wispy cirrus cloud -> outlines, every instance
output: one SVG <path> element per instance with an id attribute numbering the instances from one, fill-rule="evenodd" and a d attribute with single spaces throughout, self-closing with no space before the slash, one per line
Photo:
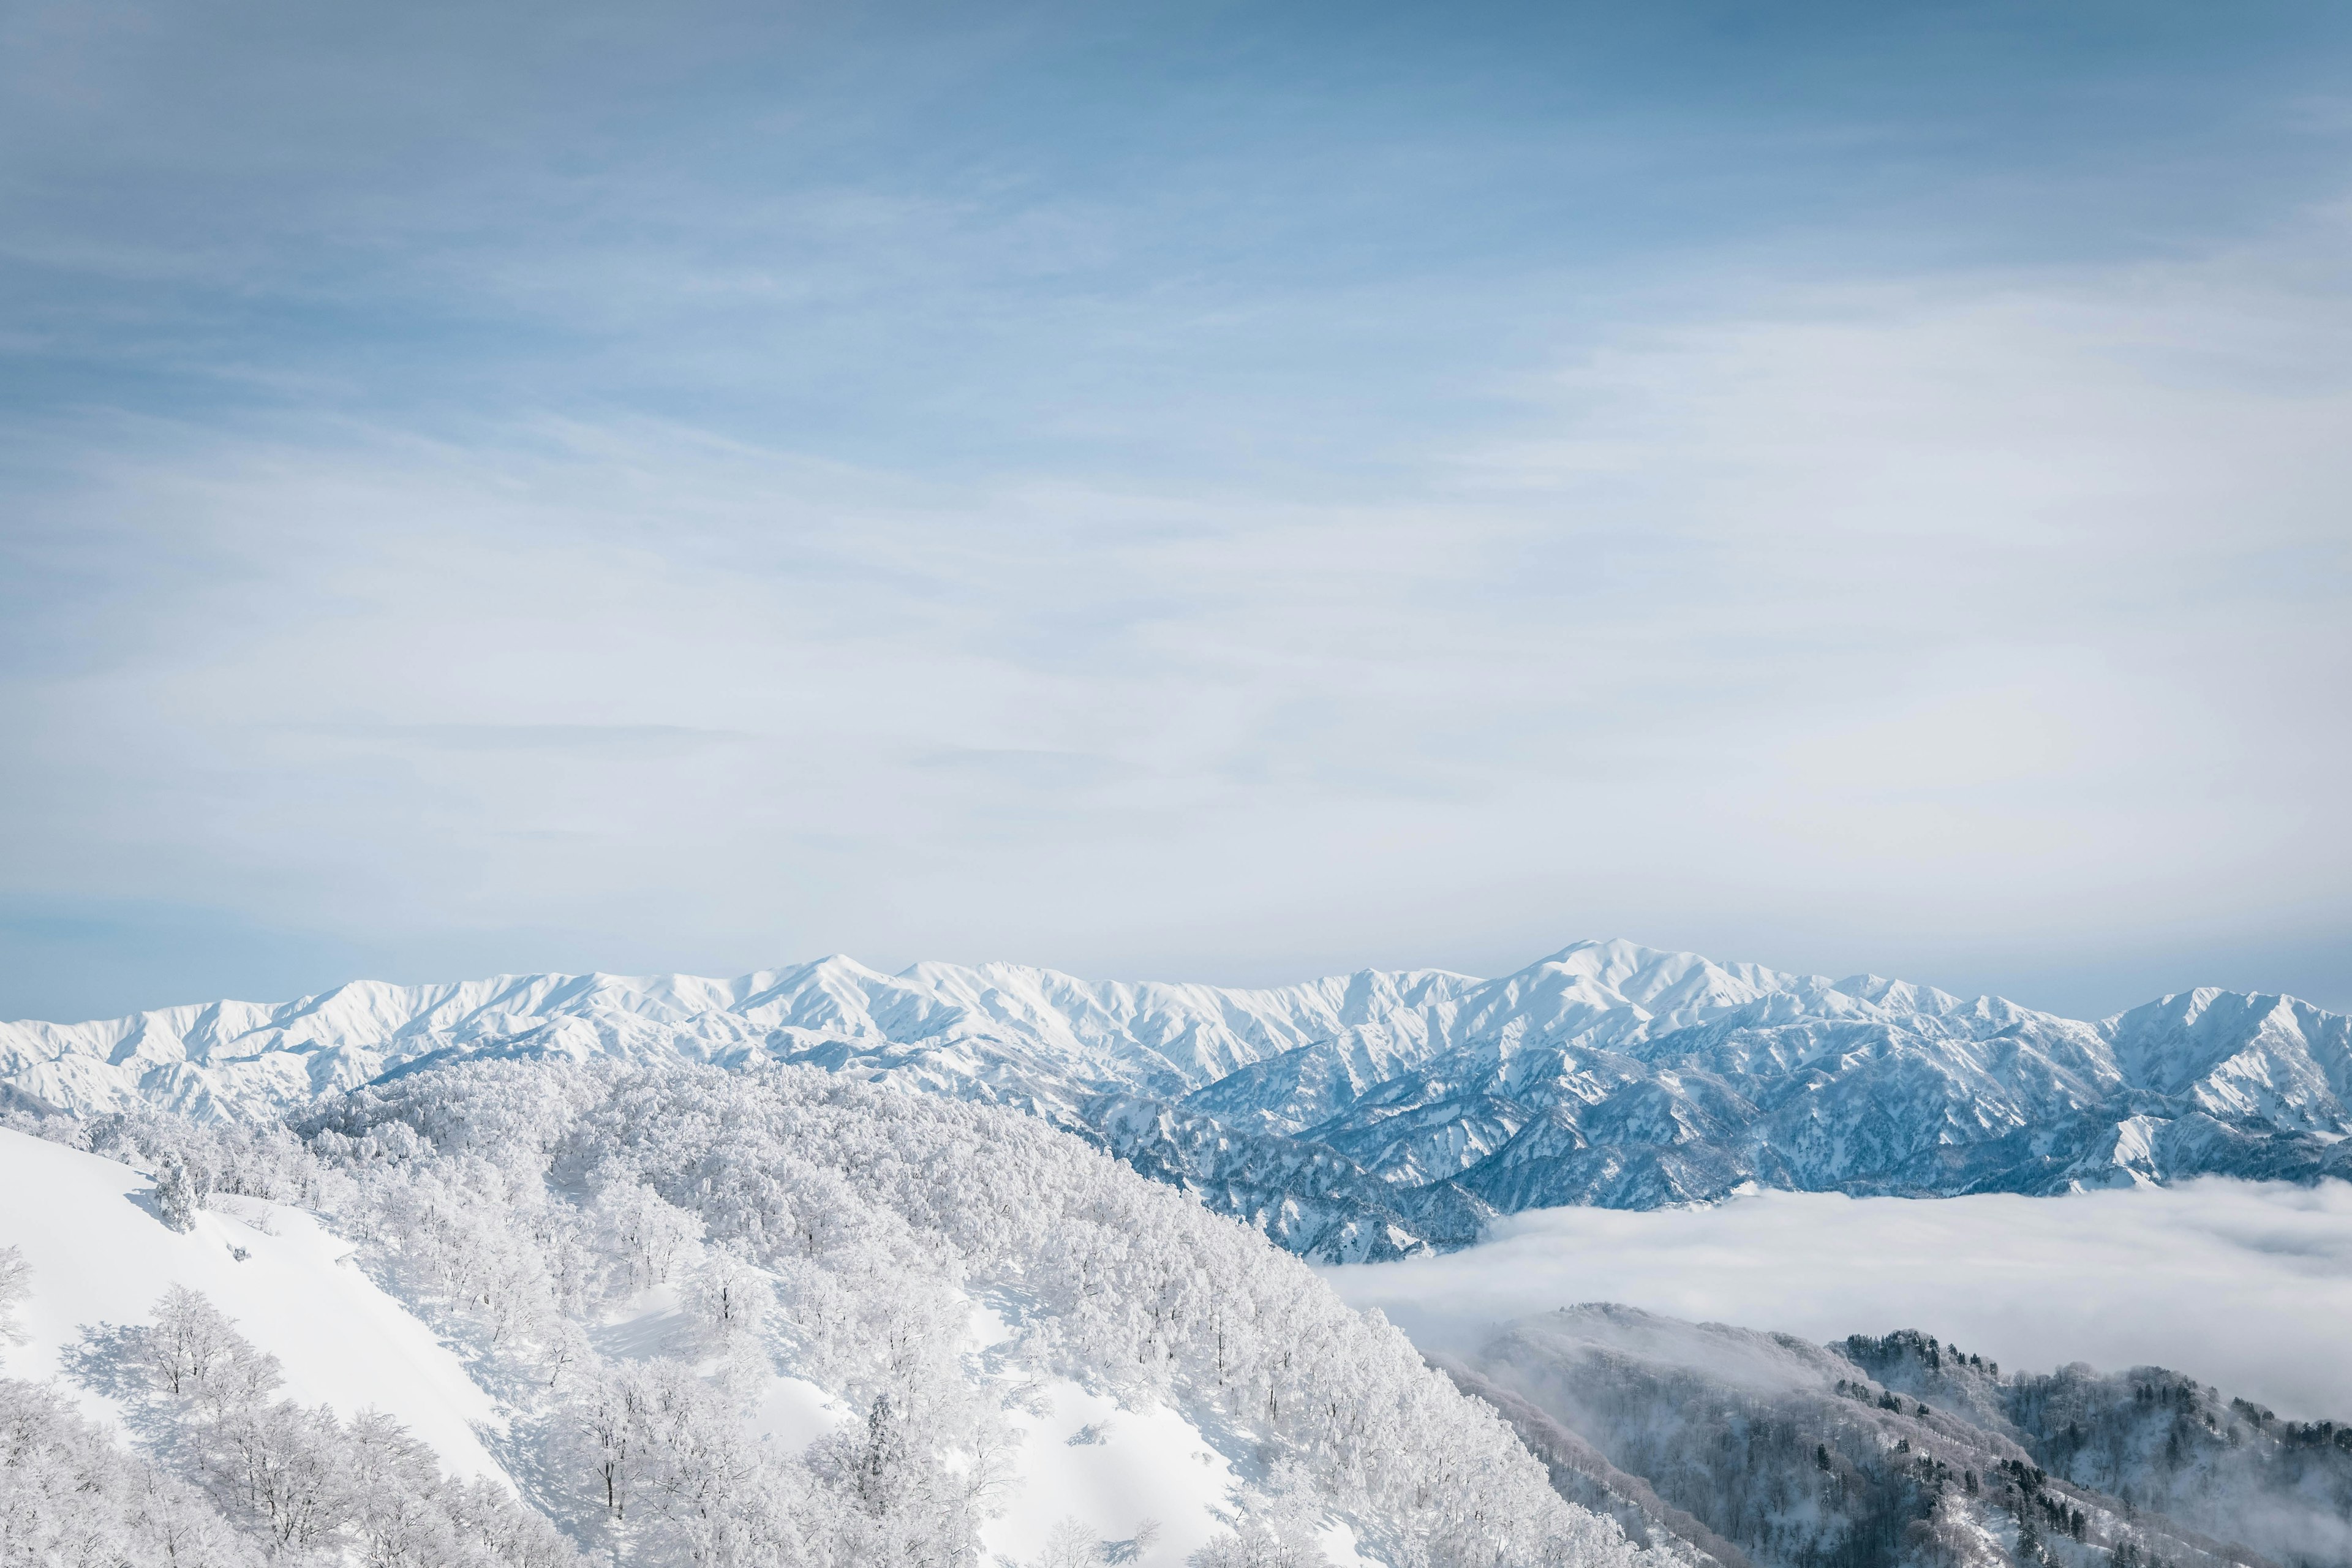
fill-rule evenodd
<path id="1" fill-rule="evenodd" d="M 1495 14 L 1483 30 L 1381 12 L 782 16 L 606 10 L 331 18 L 257 3 L 203 30 L 164 8 L 33 7 L 8 21 L 0 468 L 0 805 L 15 820 L 0 878 L 23 908 L 218 911 L 225 930 L 307 930 L 380 969 L 751 968 L 804 952 L 1043 960 L 1075 970 L 1265 981 L 1376 962 L 1496 970 L 1592 931 L 1837 973 L 1872 967 L 2087 1013 L 2200 980 L 2297 989 L 2342 1005 L 2351 847 L 2326 795 L 2343 767 L 2346 364 L 2336 123 L 2299 110 L 2345 42 L 2299 11 L 2168 33 L 2138 9 L 1975 26 L 1801 9 L 1739 38 L 1685 14 Z M 49 944 L 3 1011 L 120 1011 L 181 996 L 121 991 L 163 940 L 91 938 L 79 973 Z"/>

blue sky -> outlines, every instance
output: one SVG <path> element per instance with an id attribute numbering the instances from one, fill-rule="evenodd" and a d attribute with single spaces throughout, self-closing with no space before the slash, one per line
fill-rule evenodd
<path id="1" fill-rule="evenodd" d="M 1842 974 L 1867 968 L 2089 1014 L 2198 983 L 2287 990 L 2352 1006 L 2352 837 L 2336 800 L 2347 763 L 2352 197 L 2352 14 L 2332 5 L 398 7 L 24 5 L 0 19 L 0 1015 L 88 1016 L 174 1001 L 532 968 L 733 971 L 845 949 L 875 963 L 1008 957 L 1092 973 L 1265 982 L 1376 963 L 1498 971 L 1591 933 Z"/>

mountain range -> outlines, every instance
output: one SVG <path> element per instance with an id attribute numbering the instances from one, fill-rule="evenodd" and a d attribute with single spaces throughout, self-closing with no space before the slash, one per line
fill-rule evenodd
<path id="1" fill-rule="evenodd" d="M 1467 1244 L 1495 1214 L 1570 1203 L 1638 1209 L 1719 1199 L 1749 1185 L 1868 1194 L 2042 1194 L 2216 1174 L 2306 1181 L 2352 1173 L 2352 1019 L 2289 997 L 2194 989 L 2094 1022 L 1872 976 L 1803 976 L 1614 942 L 1581 942 L 1497 980 L 1437 971 L 1368 972 L 1273 989 L 1088 982 L 1037 967 L 924 963 L 887 975 L 842 957 L 727 980 L 547 974 L 412 987 L 360 982 L 286 1005 L 215 1002 L 84 1024 L 0 1023 L 0 1106 L 89 1115 L 152 1108 L 223 1121 L 277 1119 L 361 1085 L 467 1058 L 534 1058 L 737 1067 L 772 1058 L 1022 1109 L 1076 1132 L 1314 1258 L 1359 1262 Z"/>

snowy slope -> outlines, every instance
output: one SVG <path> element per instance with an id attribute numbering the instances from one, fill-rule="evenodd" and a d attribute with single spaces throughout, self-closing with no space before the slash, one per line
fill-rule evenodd
<path id="1" fill-rule="evenodd" d="M 1107 1560 L 1131 1563 L 1141 1568 L 1179 1568 L 1237 1517 L 1234 1462 L 1181 1414 L 1161 1404 L 1139 1411 L 1058 1377 L 1037 1389 L 1035 1413 L 1014 1412 L 1011 1421 L 1020 1437 L 1002 1511 L 982 1532 L 986 1548 L 1000 1563 L 1045 1562 L 1056 1529 L 1075 1527 Z M 1329 1568 L 1370 1568 L 1345 1524 L 1328 1523 L 1317 1541 Z"/>
<path id="2" fill-rule="evenodd" d="M 0 1100 L 89 1113 L 142 1102 L 223 1119 L 274 1116 L 382 1076 L 470 1056 L 743 1063 L 776 1058 L 1019 1107 L 1078 1131 L 1311 1256 L 1374 1258 L 1469 1240 L 1488 1213 L 1570 1203 L 1636 1207 L 1719 1198 L 1745 1184 L 1864 1193 L 2053 1192 L 2217 1173 L 2304 1180 L 2352 1168 L 2352 1020 L 2288 998 L 2190 991 L 2094 1024 L 1868 975 L 1832 981 L 1613 942 L 1580 942 L 1502 979 L 1371 971 L 1268 991 L 1090 982 L 1023 966 L 920 964 L 889 976 L 842 958 L 730 980 L 544 975 L 408 988 L 362 983 L 281 1006 L 224 1003 L 82 1025 L 0 1024 Z"/>
<path id="3" fill-rule="evenodd" d="M 30 1268 L 31 1297 L 18 1316 L 29 1341 L 0 1356 L 0 1370 L 14 1377 L 41 1380 L 56 1374 L 84 1328 L 150 1322 L 153 1303 L 175 1282 L 201 1291 L 284 1365 L 285 1394 L 306 1405 L 326 1403 L 344 1419 L 371 1405 L 392 1415 L 459 1474 L 505 1477 L 477 1434 L 499 1425 L 492 1403 L 426 1328 L 345 1260 L 352 1248 L 300 1210 L 249 1199 L 222 1198 L 184 1234 L 167 1229 L 151 1207 L 152 1182 L 122 1164 L 0 1129 L 0 1247 L 18 1247 Z M 103 1414 L 107 1401 L 82 1392 L 86 1409 Z"/>
<path id="4" fill-rule="evenodd" d="M 152 1376 L 110 1330 L 153 1320 L 155 1300 L 175 1283 L 198 1290 L 284 1369 L 281 1394 L 305 1407 L 323 1403 L 346 1418 L 367 1407 L 389 1413 L 457 1472 L 523 1484 L 525 1498 L 589 1541 L 575 1495 L 593 1489 L 550 1480 L 555 1466 L 578 1465 L 562 1435 L 582 1417 L 586 1389 L 558 1394 L 543 1371 L 517 1379 L 514 1350 L 467 1331 L 446 1299 L 387 1295 L 412 1290 L 415 1278 L 386 1264 L 380 1242 L 355 1247 L 299 1208 L 217 1193 L 185 1234 L 167 1228 L 156 1212 L 153 1184 L 126 1165 L 12 1131 L 0 1130 L 0 1248 L 16 1247 L 30 1268 L 31 1295 L 14 1313 L 21 1342 L 0 1342 L 0 1377 L 49 1382 L 144 1452 L 158 1447 L 152 1411 L 126 1422 Z M 1035 1304 L 921 1282 L 952 1294 L 973 1328 L 953 1373 L 984 1407 L 1004 1411 L 1007 1444 L 993 1459 L 979 1542 L 984 1563 L 1062 1563 L 1076 1541 L 1087 1559 L 1174 1568 L 1263 1506 L 1264 1435 L 1200 1420 L 1163 1397 L 1111 1394 L 1087 1372 L 1041 1372 L 1027 1342 L 1038 1327 Z M 678 1284 L 668 1281 L 616 1300 L 581 1324 L 599 1365 L 741 1378 L 751 1440 L 775 1460 L 803 1455 L 819 1441 L 866 1432 L 868 1407 L 809 1382 L 805 1320 L 771 1341 L 761 1354 L 731 1363 Z M 1317 1534 L 1320 1560 L 1338 1568 L 1370 1568 L 1349 1525 L 1326 1516 Z M 887 1305 L 835 1294 L 821 1298 L 866 1320 Z M 905 1352 L 910 1320 L 887 1329 L 866 1325 Z M 839 1214 L 845 1237 L 864 1234 L 867 1220 Z M 362 1205 L 335 1211 L 346 1226 L 374 1211 Z M 1141 1193 L 1168 1196 L 1119 1171 Z"/>
<path id="5" fill-rule="evenodd" d="M 1012 1346 L 1013 1331 L 998 1310 L 968 1301 L 973 1324 L 969 1371 L 977 1381 L 995 1384 L 998 1398 L 1020 1391 L 1005 1410 L 1014 1442 L 992 1501 L 997 1513 L 982 1530 L 982 1547 L 995 1561 L 1010 1564 L 1042 1561 L 1056 1530 L 1076 1530 L 1138 1568 L 1178 1568 L 1236 1518 L 1241 1479 L 1230 1441 L 1221 1442 L 1162 1402 L 1132 1406 L 1063 1376 L 1041 1377 L 1000 1352 Z M 787 1368 L 763 1376 L 754 1425 L 763 1441 L 794 1454 L 826 1434 L 856 1426 L 859 1413 Z M 673 1289 L 665 1286 L 613 1315 L 591 1334 L 600 1352 L 627 1361 L 701 1354 L 693 1325 Z M 1325 1561 L 1335 1568 L 1362 1568 L 1346 1527 L 1334 1524 L 1324 1534 Z"/>

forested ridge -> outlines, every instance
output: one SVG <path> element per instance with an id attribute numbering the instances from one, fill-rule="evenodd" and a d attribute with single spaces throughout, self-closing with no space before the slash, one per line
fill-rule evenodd
<path id="1" fill-rule="evenodd" d="M 1692 1324 L 1618 1305 L 1592 1303 L 1515 1321 L 1449 1364 L 1458 1379 L 1504 1408 L 1555 1469 L 1579 1478 L 1562 1489 L 1617 1511 L 1656 1518 L 1692 1540 L 1717 1537 L 1760 1568 L 2220 1568 L 2266 1563 L 2335 1568 L 2352 1562 L 2352 1434 L 2333 1421 L 2290 1422 L 2179 1373 L 2150 1366 L 2108 1374 L 2077 1364 L 2050 1373 L 2017 1371 L 1915 1330 L 1826 1344 L 1718 1323 Z"/>
<path id="2" fill-rule="evenodd" d="M 138 1453 L 112 1449 L 50 1394 L 12 1383 L 10 1468 L 24 1539 L 100 1542 L 40 1562 L 557 1564 L 585 1549 L 601 1560 L 649 1564 L 945 1564 L 973 1562 L 1012 1458 L 1005 1415 L 1030 1376 L 1066 1375 L 1137 1404 L 1170 1403 L 1243 1459 L 1230 1530 L 1193 1558 L 1221 1568 L 1314 1562 L 1313 1530 L 1343 1520 L 1367 1552 L 1400 1568 L 1631 1563 L 1639 1554 L 1613 1523 L 1564 1502 L 1502 1422 L 1430 1369 L 1397 1331 L 1344 1307 L 1297 1258 L 1065 1134 L 1015 1112 L 772 1064 L 747 1070 L 481 1062 L 414 1073 L 332 1100 L 291 1126 L 203 1125 L 142 1111 L 37 1129 L 154 1171 L 157 1212 L 170 1224 L 232 1196 L 295 1204 L 329 1215 L 371 1272 L 456 1345 L 509 1415 L 495 1447 L 521 1500 L 487 1482 L 459 1486 L 382 1420 L 269 1405 L 270 1359 L 194 1295 L 158 1303 L 152 1323 L 89 1335 L 77 1375 L 132 1410 Z M 761 1386 L 782 1370 L 816 1385 L 851 1415 L 796 1452 L 755 1440 L 746 1419 Z M 650 1355 L 611 1354 L 590 1331 L 601 1316 L 650 1290 L 670 1291 L 692 1331 Z M 988 1351 L 999 1376 L 975 1376 L 974 1313 L 982 1310 L 1011 1336 Z M 1070 1542 L 1067 1562 L 1136 1559 L 1148 1542 Z M 213 1348 L 182 1365 L 156 1347 L 193 1340 Z"/>

